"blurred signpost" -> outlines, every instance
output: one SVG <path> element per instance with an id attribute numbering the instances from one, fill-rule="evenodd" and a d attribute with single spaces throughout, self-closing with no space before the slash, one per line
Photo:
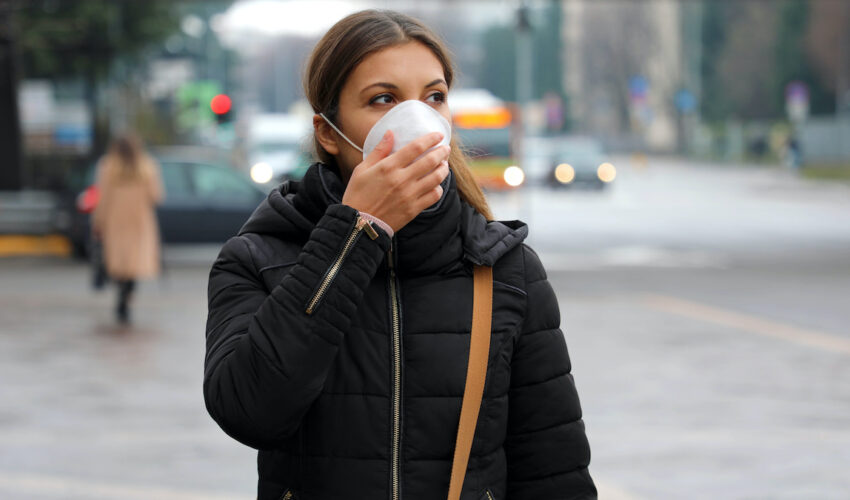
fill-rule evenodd
<path id="1" fill-rule="evenodd" d="M 694 93 L 688 89 L 682 88 L 674 95 L 674 102 L 675 106 L 678 111 L 677 119 L 678 133 L 678 148 L 680 153 L 684 154 L 689 152 L 691 148 L 691 144 L 696 124 L 694 113 L 696 110 L 697 102 Z"/>
<path id="2" fill-rule="evenodd" d="M 795 123 L 799 123 L 805 121 L 809 113 L 809 88 L 804 82 L 798 81 L 792 81 L 786 87 L 785 93 L 786 101 L 786 111 L 791 121 Z"/>
<path id="3" fill-rule="evenodd" d="M 648 101 L 649 86 L 649 82 L 643 75 L 635 75 L 630 78 L 628 84 L 629 98 L 632 114 L 632 123 L 634 128 L 641 128 L 649 124 L 653 120 L 652 111 Z"/>
<path id="4" fill-rule="evenodd" d="M 693 112 L 696 107 L 696 100 L 693 93 L 686 89 L 681 89 L 676 94 L 674 99 L 676 107 L 681 113 L 686 114 Z"/>

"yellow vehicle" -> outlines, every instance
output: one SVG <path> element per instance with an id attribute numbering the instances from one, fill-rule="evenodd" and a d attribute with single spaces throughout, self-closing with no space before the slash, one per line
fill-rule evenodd
<path id="1" fill-rule="evenodd" d="M 449 100 L 452 111 L 453 130 L 459 138 L 462 146 L 471 158 L 470 167 L 480 186 L 488 190 L 502 190 L 516 188 L 524 182 L 524 174 L 518 165 L 513 153 L 512 142 L 513 114 L 506 105 L 483 89 L 460 90 L 450 95 Z"/>

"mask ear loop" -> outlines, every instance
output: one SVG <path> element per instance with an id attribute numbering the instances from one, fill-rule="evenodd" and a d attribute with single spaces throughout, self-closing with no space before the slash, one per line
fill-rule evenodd
<path id="1" fill-rule="evenodd" d="M 323 113 L 319 113 L 319 114 L 333 130 L 334 130 L 353 147 L 359 151 L 359 152 L 363 153 L 363 150 L 355 144 L 330 121 Z"/>

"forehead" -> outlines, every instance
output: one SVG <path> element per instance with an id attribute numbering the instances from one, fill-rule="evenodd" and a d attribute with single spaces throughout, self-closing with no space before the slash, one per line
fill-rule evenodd
<path id="1" fill-rule="evenodd" d="M 438 78 L 445 78 L 442 64 L 431 49 L 419 42 L 414 41 L 399 45 L 392 46 L 371 54 L 362 60 L 350 75 L 349 82 L 357 93 L 364 87 L 372 83 L 379 82 L 393 83 L 400 86 L 407 83 L 414 85 L 423 85 Z"/>

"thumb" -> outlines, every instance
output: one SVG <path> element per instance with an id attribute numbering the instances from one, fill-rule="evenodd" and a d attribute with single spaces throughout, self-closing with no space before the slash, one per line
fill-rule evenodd
<path id="1" fill-rule="evenodd" d="M 394 137 L 392 131 L 388 130 L 383 136 L 380 142 L 375 147 L 366 157 L 364 161 L 365 164 L 371 166 L 388 156 L 392 150 L 394 142 Z"/>

